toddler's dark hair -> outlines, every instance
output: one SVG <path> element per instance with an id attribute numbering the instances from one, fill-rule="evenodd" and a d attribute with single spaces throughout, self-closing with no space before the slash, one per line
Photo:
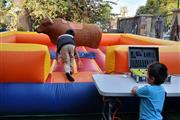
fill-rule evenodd
<path id="1" fill-rule="evenodd" d="M 66 34 L 71 34 L 69 35 L 75 36 L 75 34 L 73 30 L 72 29 L 68 29 L 66 32 Z"/>
<path id="2" fill-rule="evenodd" d="M 148 74 L 150 78 L 153 77 L 154 77 L 155 81 L 154 83 L 155 85 L 159 85 L 163 83 L 165 83 L 163 82 L 167 79 L 168 75 L 168 69 L 167 68 L 164 64 L 156 62 L 157 63 L 150 64 L 148 67 Z"/>

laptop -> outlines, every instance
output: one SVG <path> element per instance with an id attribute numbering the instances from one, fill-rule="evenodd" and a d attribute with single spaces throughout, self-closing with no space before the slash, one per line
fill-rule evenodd
<path id="1" fill-rule="evenodd" d="M 131 78 L 132 76 L 136 82 L 146 82 L 147 72 L 147 66 L 152 63 L 155 62 L 159 62 L 159 48 L 157 47 L 129 47 L 128 52 L 128 66 L 130 70 L 131 74 Z"/>

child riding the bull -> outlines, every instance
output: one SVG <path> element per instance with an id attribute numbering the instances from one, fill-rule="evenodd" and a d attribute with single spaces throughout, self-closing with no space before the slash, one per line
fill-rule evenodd
<path id="1" fill-rule="evenodd" d="M 74 78 L 71 76 L 73 72 L 74 65 L 75 55 L 77 55 L 78 61 L 78 66 L 82 65 L 81 64 L 81 62 L 78 54 L 75 47 L 75 42 L 74 38 L 75 34 L 73 30 L 71 29 L 68 30 L 64 33 L 66 34 L 60 35 L 57 39 L 57 43 L 56 60 L 58 64 L 58 55 L 60 52 L 60 58 L 61 58 L 64 65 L 64 69 L 66 76 L 69 81 L 74 81 Z"/>

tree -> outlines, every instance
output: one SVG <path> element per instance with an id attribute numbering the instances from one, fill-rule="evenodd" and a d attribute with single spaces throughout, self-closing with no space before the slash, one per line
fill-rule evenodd
<path id="1" fill-rule="evenodd" d="M 19 14 L 24 14 L 28 17 L 29 21 L 28 23 L 30 27 L 30 31 L 34 31 L 36 28 L 40 23 L 45 16 L 49 16 L 53 19 L 54 18 L 63 18 L 69 21 L 72 21 L 84 23 L 99 23 L 100 26 L 103 26 L 103 28 L 106 28 L 111 16 L 110 15 L 112 9 L 110 5 L 107 1 L 101 0 L 20 0 L 21 2 L 18 6 L 14 1 L 16 0 L 1 0 L 0 3 L 0 24 L 5 24 L 8 26 L 9 30 L 17 30 L 17 23 L 18 21 L 17 16 L 19 13 L 15 12 L 16 8 L 21 9 L 21 13 Z M 11 4 L 7 4 L 11 6 L 7 6 L 3 3 L 7 3 L 8 2 Z"/>
<path id="2" fill-rule="evenodd" d="M 121 7 L 120 12 L 121 17 L 127 17 L 128 13 L 128 10 L 126 6 L 122 6 L 124 7 Z"/>
<path id="3" fill-rule="evenodd" d="M 111 18 L 111 10 L 112 10 L 111 6 L 107 3 L 100 3 L 98 7 L 97 5 L 97 8 L 92 11 L 92 14 L 90 22 L 93 23 L 95 23 L 99 25 L 103 30 L 107 31 L 108 28 L 109 30 L 109 22 Z"/>
<path id="4" fill-rule="evenodd" d="M 136 15 L 145 14 L 160 15 L 164 16 L 165 15 L 170 14 L 168 13 L 172 12 L 172 10 L 176 8 L 177 5 L 176 4 L 177 0 L 147 0 L 147 2 L 145 6 L 140 6 L 137 11 L 136 14 Z"/>
<path id="5" fill-rule="evenodd" d="M 1 7 L 0 12 L 0 19 L 1 17 L 0 21 L 0 25 L 2 28 L 6 28 L 8 30 L 18 30 L 16 29 L 17 27 L 17 14 L 15 10 L 17 9 L 15 9 L 17 6 L 15 4 L 14 5 L 12 0 L 3 0 L 1 1 L 0 2 L 0 9 Z"/>
<path id="6" fill-rule="evenodd" d="M 29 17 L 30 24 L 32 24 L 32 30 L 34 30 L 43 18 L 45 16 L 49 16 L 52 18 L 63 18 L 70 21 L 89 23 L 96 23 L 97 21 L 101 23 L 103 26 L 104 22 L 107 22 L 107 18 L 109 21 L 110 17 L 111 9 L 110 5 L 102 0 L 81 0 L 83 1 L 75 0 L 60 0 L 62 1 L 56 0 L 24 0 L 23 3 L 22 7 Z"/>
<path id="7" fill-rule="evenodd" d="M 136 15 L 145 14 L 146 14 L 146 7 L 144 6 L 140 6 L 136 12 Z"/>

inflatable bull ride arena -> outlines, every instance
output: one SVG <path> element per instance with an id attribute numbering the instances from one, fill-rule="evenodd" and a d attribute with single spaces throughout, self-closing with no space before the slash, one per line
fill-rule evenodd
<path id="1" fill-rule="evenodd" d="M 130 73 L 129 62 L 129 48 L 134 47 L 143 48 L 154 47 L 158 49 L 158 60 L 166 65 L 168 68 L 170 75 L 180 75 L 180 42 L 165 40 L 130 34 L 115 34 L 103 33 L 96 25 L 90 24 L 80 24 L 58 19 L 51 20 L 46 18 L 39 26 L 36 32 L 1 32 L 0 35 L 0 116 L 17 115 L 48 115 L 79 114 L 94 114 L 101 113 L 103 102 L 102 96 L 99 94 L 92 76 L 95 74 L 125 74 Z M 80 55 L 83 64 L 79 69 L 76 64 L 77 72 L 72 75 L 76 81 L 70 82 L 65 75 L 62 60 L 57 65 L 55 58 L 57 37 L 65 32 L 69 29 L 73 29 L 75 33 L 75 41 L 77 46 L 77 50 Z M 130 97 L 122 97 L 122 101 L 120 112 L 137 112 L 139 102 L 138 98 L 132 96 Z M 169 97 L 166 102 L 167 105 L 166 110 L 180 110 L 180 97 Z M 134 63 L 135 64 L 145 64 L 144 62 Z"/>

